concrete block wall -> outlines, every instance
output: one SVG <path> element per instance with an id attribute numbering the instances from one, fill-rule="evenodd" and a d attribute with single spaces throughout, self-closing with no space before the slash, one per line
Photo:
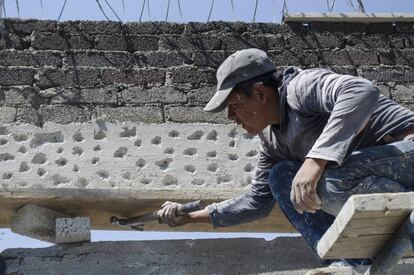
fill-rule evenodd
<path id="1" fill-rule="evenodd" d="M 0 118 L 1 123 L 22 122 L 41 126 L 48 121 L 63 124 L 74 122 L 84 123 L 102 117 L 107 121 L 128 121 L 150 123 L 176 122 L 181 123 L 203 122 L 212 123 L 230 123 L 222 114 L 214 115 L 201 113 L 201 108 L 215 91 L 215 70 L 228 55 L 238 49 L 256 47 L 266 50 L 281 70 L 290 64 L 305 67 L 327 66 L 337 71 L 361 76 L 375 81 L 385 94 L 408 106 L 412 106 L 414 43 L 414 28 L 412 23 L 378 23 L 369 25 L 356 23 L 318 23 L 281 25 L 277 24 L 257 24 L 217 22 L 180 24 L 170 23 L 132 23 L 122 24 L 115 22 L 65 22 L 4 19 L 2 23 L 3 29 L 0 40 Z"/>
<path id="2" fill-rule="evenodd" d="M 414 23 L 377 23 L 373 24 L 314 22 L 307 24 L 261 24 L 216 22 L 183 24 L 155 22 L 121 24 L 116 22 L 91 22 L 83 21 L 65 22 L 30 20 L 2 19 L 1 23 L 0 50 L 0 190 L 37 190 L 44 188 L 61 189 L 67 188 L 96 190 L 100 189 L 133 192 L 153 190 L 151 199 L 155 199 L 160 190 L 166 190 L 153 207 L 159 207 L 160 200 L 171 199 L 189 200 L 202 198 L 208 192 L 210 200 L 223 199 L 243 193 L 248 188 L 257 156 L 258 139 L 247 135 L 227 119 L 225 112 L 210 115 L 201 111 L 215 90 L 215 72 L 220 63 L 235 50 L 252 47 L 265 49 L 281 71 L 291 64 L 305 68 L 322 66 L 340 72 L 366 77 L 378 85 L 383 93 L 409 108 L 413 108 L 414 70 Z M 7 224 L 7 217 L 0 216 L 1 225 Z M 8 209 L 15 211 L 17 203 Z M 178 198 L 177 193 L 186 194 Z"/>

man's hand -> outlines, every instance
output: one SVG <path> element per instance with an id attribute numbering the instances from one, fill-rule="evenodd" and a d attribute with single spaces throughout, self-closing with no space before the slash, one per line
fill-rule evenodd
<path id="1" fill-rule="evenodd" d="M 181 204 L 174 202 L 166 201 L 161 207 L 162 207 L 162 209 L 158 211 L 157 217 L 158 216 L 159 223 L 164 223 L 170 226 L 170 227 L 174 227 L 181 226 L 187 223 L 188 223 L 188 218 L 186 214 L 181 213 Z"/>
<path id="2" fill-rule="evenodd" d="M 315 213 L 315 211 L 320 209 L 321 201 L 317 193 L 317 185 L 319 180 L 323 173 L 328 162 L 327 160 L 307 158 L 304 162 L 293 179 L 291 193 L 290 195 L 293 205 L 297 211 L 301 214 L 305 211 L 308 212 Z"/>

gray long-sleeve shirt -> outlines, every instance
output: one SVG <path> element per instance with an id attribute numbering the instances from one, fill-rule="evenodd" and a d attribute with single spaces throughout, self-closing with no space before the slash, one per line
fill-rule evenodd
<path id="1" fill-rule="evenodd" d="M 297 160 L 302 161 L 306 158 L 318 158 L 336 162 L 339 166 L 352 151 L 361 148 L 383 144 L 383 138 L 387 135 L 395 136 L 407 129 L 414 126 L 414 113 L 380 94 L 378 89 L 368 80 L 348 75 L 340 75 L 325 69 L 314 69 L 302 70 L 295 68 L 290 68 L 291 79 L 285 83 L 284 89 L 279 89 L 279 98 L 282 121 L 280 125 L 273 125 L 266 128 L 259 136 L 261 140 L 261 149 L 250 191 L 244 195 L 218 203 L 213 204 L 208 207 L 211 220 L 214 227 L 234 225 L 253 221 L 267 216 L 271 211 L 275 202 L 268 183 L 268 176 L 271 169 L 279 160 Z"/>

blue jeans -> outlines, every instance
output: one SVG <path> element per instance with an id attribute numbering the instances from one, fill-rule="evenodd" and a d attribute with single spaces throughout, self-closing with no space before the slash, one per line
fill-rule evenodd
<path id="1" fill-rule="evenodd" d="M 302 164 L 298 161 L 280 161 L 272 169 L 269 176 L 269 183 L 274 197 L 282 211 L 290 222 L 303 237 L 310 247 L 315 251 L 317 243 L 329 227 L 347 199 L 354 194 L 396 192 L 405 192 L 414 190 L 414 141 L 401 141 L 390 144 L 366 148 L 353 152 L 340 167 L 328 166 L 318 184 L 317 192 L 322 201 L 321 209 L 315 213 L 307 213 L 299 214 L 294 208 L 290 200 L 290 192 L 293 179 Z"/>

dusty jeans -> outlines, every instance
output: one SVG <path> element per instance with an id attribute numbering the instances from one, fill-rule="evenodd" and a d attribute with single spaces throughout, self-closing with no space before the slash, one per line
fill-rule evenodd
<path id="1" fill-rule="evenodd" d="M 290 200 L 291 183 L 302 163 L 297 161 L 286 161 L 278 162 L 272 169 L 269 176 L 269 183 L 273 194 L 281 209 L 291 223 L 302 235 L 311 248 L 315 250 L 316 244 L 332 223 L 335 216 L 349 197 L 354 194 L 393 192 L 404 192 L 414 190 L 414 141 L 407 140 L 384 145 L 366 148 L 353 152 L 340 167 L 327 167 L 318 185 L 318 193 L 322 201 L 322 210 L 312 213 L 299 214 L 294 208 Z"/>

